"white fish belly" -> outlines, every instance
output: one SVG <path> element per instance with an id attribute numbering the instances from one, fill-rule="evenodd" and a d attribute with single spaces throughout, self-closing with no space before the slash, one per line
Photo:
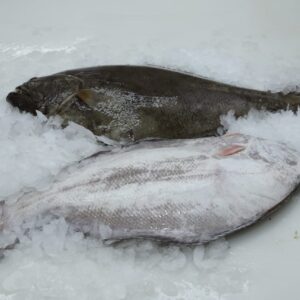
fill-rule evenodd
<path id="1" fill-rule="evenodd" d="M 145 142 L 106 154 L 87 159 L 69 168 L 61 173 L 51 187 L 47 191 L 29 193 L 12 202 L 7 201 L 4 211 L 4 227 L 13 228 L 27 224 L 33 224 L 37 217 L 54 216 L 63 217 L 81 230 L 95 234 L 106 240 L 117 240 L 131 238 L 153 238 L 188 243 L 203 243 L 252 224 L 283 201 L 297 186 L 300 180 L 299 154 L 284 144 L 239 134 L 199 139 L 150 142 Z"/>

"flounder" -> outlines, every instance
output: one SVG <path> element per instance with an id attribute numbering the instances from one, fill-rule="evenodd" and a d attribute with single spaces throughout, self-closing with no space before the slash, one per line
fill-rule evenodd
<path id="1" fill-rule="evenodd" d="M 14 199 L 7 199 L 2 206 L 2 228 L 18 232 L 17 228 L 25 229 L 51 217 L 58 218 L 63 217 L 77 229 L 109 241 L 141 238 L 186 243 L 205 243 L 236 231 L 252 224 L 272 211 L 297 187 L 300 181 L 299 153 L 281 143 L 240 134 L 232 134 L 223 136 L 188 140 L 169 140 L 153 142 L 142 142 L 88 158 L 62 171 L 53 184 L 47 190 L 31 192 Z"/>
<path id="2" fill-rule="evenodd" d="M 82 125 L 98 135 L 103 135 L 116 140 L 138 140 L 146 138 L 191 138 L 215 135 L 220 125 L 220 116 L 233 109 L 237 117 L 247 114 L 250 109 L 265 109 L 269 111 L 274 111 L 288 108 L 296 111 L 300 103 L 300 94 L 294 93 L 287 94 L 266 92 L 242 88 L 220 83 L 193 75 L 160 68 L 144 66 L 128 66 L 103 66 L 66 71 L 45 77 L 34 78 L 16 88 L 15 92 L 10 93 L 7 97 L 7 101 L 21 110 L 36 114 L 36 110 L 40 111 L 47 116 L 60 115 L 67 122 L 72 121 Z"/>

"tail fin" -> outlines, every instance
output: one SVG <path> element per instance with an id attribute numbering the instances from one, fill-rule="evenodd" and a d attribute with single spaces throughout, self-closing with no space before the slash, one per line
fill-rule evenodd
<path id="1" fill-rule="evenodd" d="M 283 96 L 283 98 L 287 106 L 287 109 L 296 112 L 299 110 L 300 106 L 300 93 L 292 92 L 287 94 Z"/>

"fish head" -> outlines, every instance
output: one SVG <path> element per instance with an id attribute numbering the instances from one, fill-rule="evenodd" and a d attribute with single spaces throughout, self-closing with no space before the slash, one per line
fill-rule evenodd
<path id="1" fill-rule="evenodd" d="M 63 74 L 57 74 L 50 76 L 33 78 L 16 88 L 14 92 L 9 93 L 6 99 L 11 105 L 18 107 L 22 111 L 28 112 L 35 115 L 37 110 L 48 116 L 53 115 L 76 94 L 82 85 L 82 80 L 75 76 Z"/>

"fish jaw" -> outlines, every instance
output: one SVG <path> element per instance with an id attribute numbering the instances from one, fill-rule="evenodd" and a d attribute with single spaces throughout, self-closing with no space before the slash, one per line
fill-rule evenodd
<path id="1" fill-rule="evenodd" d="M 38 110 L 38 106 L 36 102 L 28 95 L 24 94 L 21 92 L 16 90 L 15 92 L 12 92 L 7 95 L 6 101 L 10 103 L 12 106 L 19 107 L 17 108 L 21 111 L 24 111 L 30 113 L 34 115 L 37 115 L 36 110 Z"/>

